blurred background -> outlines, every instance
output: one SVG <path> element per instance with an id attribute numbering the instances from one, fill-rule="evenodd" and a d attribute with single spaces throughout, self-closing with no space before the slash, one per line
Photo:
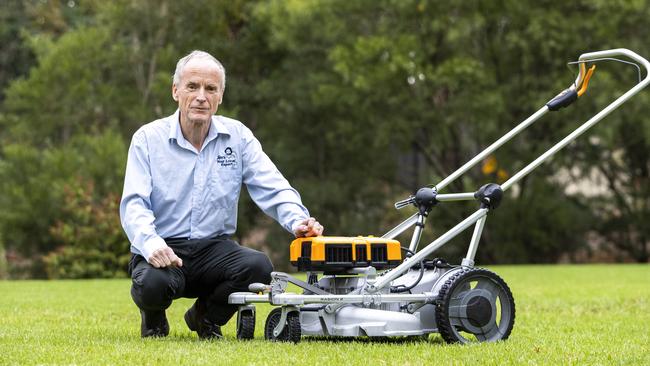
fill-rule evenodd
<path id="1" fill-rule="evenodd" d="M 370 0 L 204 1 L 3 0 L 0 4 L 0 272 L 1 278 L 66 278 L 125 277 L 130 248 L 117 215 L 130 137 L 139 126 L 172 113 L 177 108 L 171 97 L 171 77 L 177 60 L 195 48 L 208 51 L 222 61 L 229 77 L 220 114 L 240 120 L 252 129 L 273 161 L 302 195 L 304 203 L 332 235 L 381 235 L 415 212 L 414 207 L 396 211 L 392 205 L 426 185 L 435 184 L 535 111 L 574 81 L 578 69 L 566 65 L 585 52 L 624 47 L 650 58 L 650 5 L 648 1 L 578 0 L 569 2 L 528 0 L 478 1 Z M 649 262 L 650 243 L 650 90 L 639 94 L 513 188 L 488 219 L 477 257 L 477 264 L 584 262 Z M 471 192 L 487 182 L 502 182 L 639 81 L 635 67 L 607 61 L 599 64 L 586 95 L 568 109 L 549 114 L 442 192 Z M 288 270 L 288 246 L 292 237 L 257 208 L 243 190 L 236 240 L 269 253 L 277 269 Z M 432 211 L 421 246 L 429 242 L 476 209 L 476 202 L 441 204 Z M 451 263 L 458 263 L 466 251 L 471 230 L 447 245 L 442 253 Z M 408 243 L 410 232 L 399 238 Z"/>

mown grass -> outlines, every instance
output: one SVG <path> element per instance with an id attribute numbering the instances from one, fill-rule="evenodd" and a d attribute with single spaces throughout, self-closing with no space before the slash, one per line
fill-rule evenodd
<path id="1" fill-rule="evenodd" d="M 0 281 L 0 364 L 153 364 L 176 365 L 212 364 L 363 365 L 464 364 L 482 365 L 525 364 L 574 365 L 597 364 L 608 365 L 621 364 L 650 365 L 650 265 L 593 265 L 559 266 L 500 266 L 491 268 L 506 280 L 514 293 L 517 309 L 516 325 L 509 340 L 492 344 L 446 345 L 438 335 L 433 335 L 426 341 L 374 341 L 366 339 L 338 341 L 306 338 L 298 345 L 266 342 L 262 335 L 263 324 L 270 306 L 259 306 L 255 341 L 236 341 L 234 320 L 224 327 L 225 339 L 220 341 L 201 341 L 183 324 L 182 315 L 192 300 L 184 299 L 176 301 L 168 311 L 172 334 L 164 339 L 139 339 L 139 314 L 129 295 L 130 280 L 28 281 Z"/>

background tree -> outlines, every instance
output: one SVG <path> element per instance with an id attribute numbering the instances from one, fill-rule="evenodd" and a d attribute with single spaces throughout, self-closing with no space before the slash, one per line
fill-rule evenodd
<path id="1" fill-rule="evenodd" d="M 617 3 L 601 0 L 564 3 L 519 1 L 452 1 L 444 3 L 423 0 L 295 1 L 83 1 L 4 2 L 2 6 L 0 87 L 3 100 L 0 107 L 0 238 L 13 264 L 26 257 L 34 264 L 26 273 L 44 276 L 107 276 L 124 274 L 104 270 L 120 261 L 129 244 L 119 230 L 91 232 L 121 192 L 126 151 L 132 133 L 144 123 L 171 114 L 176 107 L 170 96 L 171 76 L 178 58 L 196 48 L 211 52 L 224 63 L 228 72 L 226 94 L 219 113 L 241 120 L 254 130 L 272 159 L 303 196 L 303 201 L 333 235 L 381 234 L 412 214 L 412 210 L 395 211 L 392 204 L 424 185 L 435 184 L 573 82 L 576 70 L 564 65 L 582 52 L 624 46 L 648 57 L 648 1 Z M 606 121 L 511 189 L 501 208 L 490 217 L 477 260 L 486 263 L 554 262 L 562 258 L 585 260 L 597 254 L 589 243 L 601 242 L 620 260 L 648 261 L 648 144 L 650 133 L 647 91 L 611 115 Z M 483 168 L 477 167 L 447 188 L 446 192 L 473 191 L 486 182 L 505 180 L 636 82 L 635 72 L 626 65 L 600 64 L 587 94 L 574 107 L 547 116 L 496 153 Z M 292 237 L 263 215 L 244 194 L 236 239 L 269 252 L 278 269 L 286 266 L 286 248 Z M 449 204 L 435 208 L 424 243 L 476 209 L 474 204 Z M 454 261 L 462 255 L 469 237 L 465 235 L 443 253 Z M 109 253 L 112 259 L 91 255 L 82 266 L 69 260 L 93 248 Z M 590 196 L 584 190 L 572 190 L 576 182 L 607 187 Z M 81 195 L 71 207 L 70 189 Z M 74 216 L 77 208 L 91 216 Z"/>

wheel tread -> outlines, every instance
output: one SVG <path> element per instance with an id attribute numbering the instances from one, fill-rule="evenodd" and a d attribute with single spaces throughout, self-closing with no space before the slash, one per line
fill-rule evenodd
<path id="1" fill-rule="evenodd" d="M 465 268 L 455 273 L 447 279 L 440 289 L 436 301 L 435 315 L 439 333 L 447 343 L 459 343 L 462 339 L 458 339 L 452 329 L 452 325 L 447 315 L 449 310 L 449 297 L 457 285 L 464 277 L 476 274 L 483 274 L 492 277 L 498 281 L 503 288 L 512 305 L 512 320 L 501 339 L 504 340 L 508 338 L 513 328 L 515 320 L 515 303 L 510 289 L 506 282 L 494 272 L 481 268 Z"/>
<path id="2" fill-rule="evenodd" d="M 255 324 L 255 313 L 249 311 L 240 313 L 240 322 L 237 328 L 237 338 L 241 340 L 250 340 L 254 338 Z"/>
<path id="3" fill-rule="evenodd" d="M 300 316 L 298 311 L 294 311 L 287 314 L 287 323 L 278 338 L 273 336 L 273 330 L 278 323 L 281 316 L 282 308 L 274 308 L 269 314 L 266 320 L 265 327 L 265 339 L 272 341 L 278 341 L 298 343 L 301 338 L 301 329 Z"/>

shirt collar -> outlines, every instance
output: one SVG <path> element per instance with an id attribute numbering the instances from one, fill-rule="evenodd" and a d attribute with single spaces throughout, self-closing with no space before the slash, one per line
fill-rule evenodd
<path id="1" fill-rule="evenodd" d="M 212 116 L 211 121 L 211 125 L 206 138 L 206 143 L 216 138 L 220 134 L 230 135 L 229 131 L 221 121 L 219 116 Z M 178 108 L 173 115 L 169 117 L 171 122 L 169 135 L 169 139 L 175 139 L 177 142 L 184 138 L 181 130 L 179 117 L 180 113 Z"/>

